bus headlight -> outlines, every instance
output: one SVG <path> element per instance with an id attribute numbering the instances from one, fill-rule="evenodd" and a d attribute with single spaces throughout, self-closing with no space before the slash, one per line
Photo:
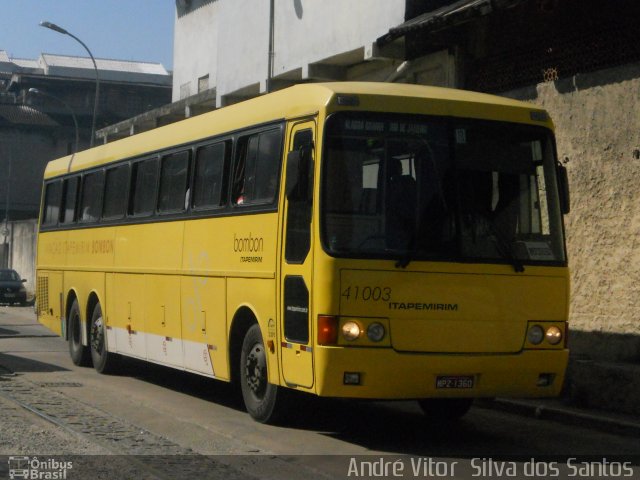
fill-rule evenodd
<path id="1" fill-rule="evenodd" d="M 552 326 L 547 329 L 545 336 L 548 343 L 552 345 L 556 345 L 560 343 L 563 337 L 561 329 L 556 326 Z"/>
<path id="2" fill-rule="evenodd" d="M 361 333 L 361 328 L 357 323 L 352 321 L 348 321 L 342 325 L 342 334 L 345 339 L 349 341 L 353 341 L 360 337 Z"/>
<path id="3" fill-rule="evenodd" d="M 543 341 L 545 337 L 545 333 L 543 329 L 540 325 L 533 325 L 527 333 L 527 339 L 531 344 L 535 345 L 539 345 Z"/>
<path id="4" fill-rule="evenodd" d="M 375 342 L 380 342 L 384 337 L 386 332 L 384 326 L 378 322 L 374 322 L 369 325 L 367 329 L 367 336 L 370 341 Z"/>

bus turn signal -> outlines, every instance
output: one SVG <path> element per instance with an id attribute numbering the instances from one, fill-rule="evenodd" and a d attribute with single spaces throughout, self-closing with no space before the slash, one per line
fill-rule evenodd
<path id="1" fill-rule="evenodd" d="M 338 338 L 338 316 L 322 315 L 318 315 L 318 345 L 336 345 Z"/>

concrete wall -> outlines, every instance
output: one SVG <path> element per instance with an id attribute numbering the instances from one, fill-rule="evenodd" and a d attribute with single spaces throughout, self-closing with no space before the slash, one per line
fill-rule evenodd
<path id="1" fill-rule="evenodd" d="M 275 42 L 274 75 L 278 75 L 322 60 L 344 52 L 349 52 L 362 47 L 369 48 L 377 38 L 387 33 L 391 27 L 396 26 L 404 21 L 405 7 L 406 0 L 355 0 L 350 1 L 338 0 L 276 0 L 275 13 Z"/>
<path id="2" fill-rule="evenodd" d="M 198 79 L 209 74 L 209 87 L 217 89 L 218 104 L 227 94 L 256 95 L 265 91 L 269 60 L 269 0 L 194 0 L 188 12 L 177 9 L 174 43 L 174 66 L 173 101 L 198 93 Z M 390 28 L 404 22 L 405 0 L 322 0 L 275 0 L 274 37 L 274 77 L 293 75 L 303 79 L 307 77 L 309 64 L 318 63 L 337 55 L 358 50 L 361 59 L 365 50 L 370 54 L 373 42 Z M 347 56 L 331 65 L 348 64 L 351 57 Z"/>
<path id="3" fill-rule="evenodd" d="M 268 75 L 269 35 L 269 1 L 243 0 L 217 0 L 220 4 L 219 23 L 219 34 L 216 44 L 218 51 L 218 63 L 215 83 L 218 98 L 226 94 L 254 85 L 253 94 L 265 91 L 266 87 L 265 81 Z"/>
<path id="4" fill-rule="evenodd" d="M 7 194 L 9 190 L 9 219 L 34 218 L 38 216 L 39 210 L 43 174 L 47 162 L 52 159 L 67 154 L 67 145 L 65 139 L 60 136 L 60 143 L 54 138 L 55 132 L 45 133 L 40 131 L 16 128 L 0 128 L 0 221 L 4 221 Z"/>
<path id="5" fill-rule="evenodd" d="M 218 56 L 219 14 L 221 0 L 192 0 L 192 9 L 188 14 L 178 10 L 176 14 L 174 41 L 172 102 L 176 101 L 198 93 L 198 79 L 209 74 L 210 87 L 214 86 L 217 73 Z"/>
<path id="6" fill-rule="evenodd" d="M 35 279 L 37 238 L 37 220 L 26 220 L 24 221 L 9 222 L 8 226 L 9 234 L 6 240 L 9 246 L 8 250 L 8 268 L 12 268 L 20 274 L 22 278 L 28 280 L 25 284 L 29 299 L 34 295 L 36 283 Z"/>
<path id="7" fill-rule="evenodd" d="M 566 218 L 570 267 L 572 271 L 571 333 L 570 339 L 573 352 L 597 360 L 620 361 L 640 361 L 640 161 L 637 151 L 640 147 L 640 64 L 632 64 L 623 67 L 608 69 L 513 92 L 509 96 L 526 99 L 543 106 L 549 111 L 557 127 L 558 155 L 568 159 L 567 166 L 570 178 L 572 211 Z"/>

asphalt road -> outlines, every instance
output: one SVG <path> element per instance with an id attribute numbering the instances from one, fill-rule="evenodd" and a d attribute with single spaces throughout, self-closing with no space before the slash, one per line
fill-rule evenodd
<path id="1" fill-rule="evenodd" d="M 476 407 L 458 423 L 444 427 L 427 423 L 415 402 L 352 402 L 299 397 L 290 422 L 282 427 L 257 424 L 244 412 L 236 391 L 229 385 L 193 375 L 132 360 L 125 362 L 119 375 L 98 375 L 93 369 L 76 367 L 70 361 L 66 342 L 38 325 L 31 307 L 0 307 L 0 419 L 7 427 L 0 430 L 0 455 L 95 455 L 95 461 L 104 461 L 104 454 L 174 456 L 202 455 L 229 470 L 208 469 L 211 478 L 306 478 L 606 478 L 628 478 L 627 472 L 638 478 L 639 439 Z M 174 477 L 171 470 L 184 467 L 165 466 L 139 478 L 188 478 L 189 469 Z M 42 433 L 32 443 L 29 437 L 16 438 L 33 430 Z M 567 465 L 567 458 L 578 458 Z M 138 465 L 144 472 L 147 464 Z M 22 422 L 30 428 L 19 428 Z"/>

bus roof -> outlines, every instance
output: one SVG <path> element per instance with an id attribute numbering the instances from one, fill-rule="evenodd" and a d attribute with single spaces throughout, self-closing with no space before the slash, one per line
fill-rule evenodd
<path id="1" fill-rule="evenodd" d="M 553 128 L 551 121 L 545 111 L 535 105 L 493 95 L 454 89 L 407 84 L 372 82 L 336 82 L 300 84 L 161 127 L 51 161 L 46 168 L 44 178 L 50 178 L 67 173 L 71 162 L 71 171 L 77 171 L 126 158 L 130 158 L 269 122 L 332 111 L 351 110 L 415 113 L 528 123 Z M 342 105 L 336 100 L 342 96 L 346 98 Z"/>

